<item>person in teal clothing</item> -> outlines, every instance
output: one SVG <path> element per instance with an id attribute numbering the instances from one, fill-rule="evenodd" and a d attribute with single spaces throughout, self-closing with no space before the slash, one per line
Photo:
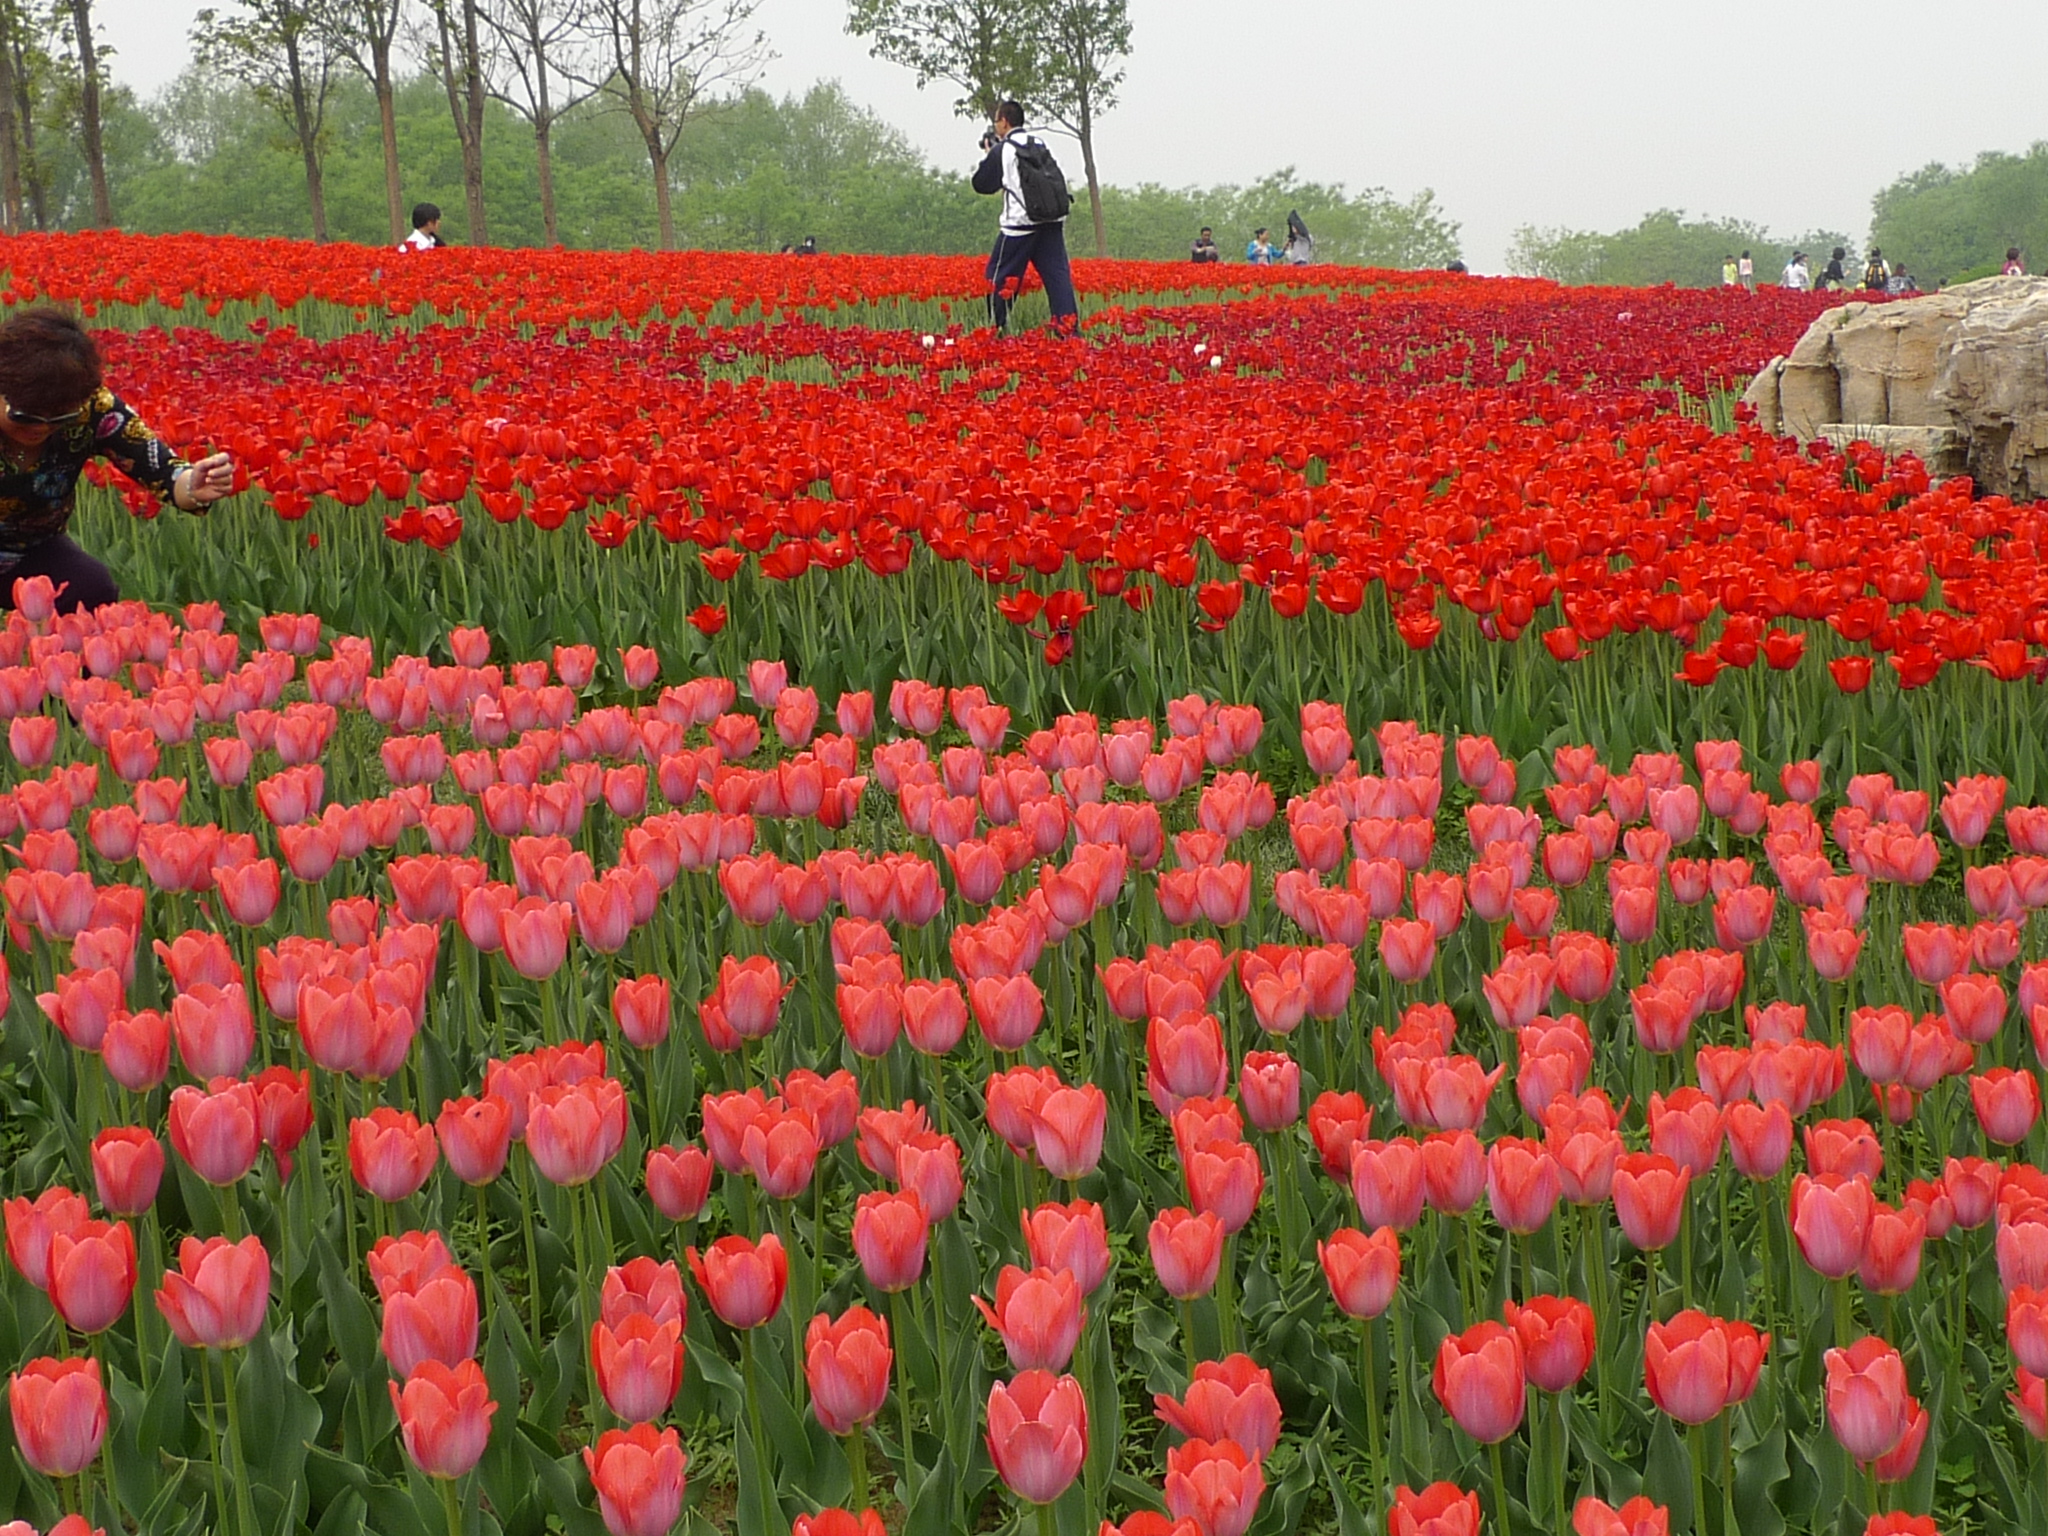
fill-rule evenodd
<path id="1" fill-rule="evenodd" d="M 1263 226 L 1256 230 L 1246 249 L 1246 261 L 1254 265 L 1269 265 L 1274 263 L 1276 254 L 1268 239 L 1268 230 Z"/>

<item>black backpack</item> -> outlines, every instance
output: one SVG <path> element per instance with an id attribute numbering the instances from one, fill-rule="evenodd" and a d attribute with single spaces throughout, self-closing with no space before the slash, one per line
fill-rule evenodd
<path id="1" fill-rule="evenodd" d="M 1032 224 L 1053 224 L 1067 217 L 1072 207 L 1072 198 L 1065 176 L 1046 145 L 1036 140 L 1028 140 L 1014 145 L 1019 183 L 1027 217 Z"/>

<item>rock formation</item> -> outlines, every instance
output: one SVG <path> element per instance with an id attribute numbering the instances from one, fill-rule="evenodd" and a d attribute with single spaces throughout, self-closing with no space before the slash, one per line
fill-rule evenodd
<path id="1" fill-rule="evenodd" d="M 1789 355 L 1771 359 L 1743 396 L 1767 428 L 1805 440 L 1861 438 L 1889 451 L 1914 451 L 1937 476 L 1968 472 L 1982 492 L 2026 499 L 2048 497 L 2048 277 L 1994 277 L 1926 296 L 1880 303 L 1851 302 L 1831 309 L 1815 321 Z"/>

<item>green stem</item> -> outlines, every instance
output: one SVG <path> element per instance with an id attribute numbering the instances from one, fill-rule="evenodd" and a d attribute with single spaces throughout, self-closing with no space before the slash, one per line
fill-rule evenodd
<path id="1" fill-rule="evenodd" d="M 1496 1441 L 1490 1444 L 1488 1448 L 1498 1530 L 1505 1533 L 1512 1530 L 1506 1480 L 1504 1473 L 1500 1442 Z"/>
<path id="2" fill-rule="evenodd" d="M 461 1503 L 457 1490 L 456 1479 L 442 1478 L 436 1480 L 440 1483 L 443 1505 L 447 1521 L 449 1536 L 463 1536 L 463 1523 Z"/>
<path id="3" fill-rule="evenodd" d="M 1375 1340 L 1376 1319 L 1366 1319 L 1362 1328 L 1360 1378 L 1366 1404 L 1369 1472 L 1368 1501 L 1365 1513 L 1368 1530 L 1374 1528 L 1385 1481 L 1381 1419 L 1380 1391 L 1377 1379 Z"/>
<path id="4" fill-rule="evenodd" d="M 220 1458 L 220 1436 L 216 1425 L 212 1370 L 212 1352 L 202 1350 L 200 1357 L 202 1384 L 206 1414 L 205 1438 L 212 1472 L 215 1519 L 223 1525 L 226 1521 L 226 1504 Z"/>
<path id="5" fill-rule="evenodd" d="M 913 1503 L 916 1487 L 916 1468 L 909 1386 L 910 1373 L 899 1354 L 896 1388 L 900 1425 L 903 1492 L 903 1501 L 907 1509 Z M 901 1352 L 906 1335 L 905 1322 L 905 1295 L 898 1290 L 890 1295 L 891 1321 Z"/>
<path id="6" fill-rule="evenodd" d="M 857 1427 L 845 1437 L 846 1450 L 852 1475 L 853 1513 L 864 1513 L 870 1507 L 868 1475 L 864 1427 Z"/>
<path id="7" fill-rule="evenodd" d="M 246 1536 L 259 1536 L 250 1490 L 250 1485 L 241 1433 L 238 1394 L 232 1362 L 228 1355 L 222 1354 L 222 1374 L 227 1413 L 229 1445 L 235 1478 L 238 1520 Z"/>

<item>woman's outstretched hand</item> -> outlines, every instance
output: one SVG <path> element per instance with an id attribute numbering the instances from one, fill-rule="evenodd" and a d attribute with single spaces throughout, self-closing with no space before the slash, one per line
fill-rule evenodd
<path id="1" fill-rule="evenodd" d="M 231 458 L 225 453 L 216 453 L 193 464 L 179 474 L 173 485 L 173 499 L 181 510 L 198 510 L 209 506 L 230 494 L 235 483 Z"/>

